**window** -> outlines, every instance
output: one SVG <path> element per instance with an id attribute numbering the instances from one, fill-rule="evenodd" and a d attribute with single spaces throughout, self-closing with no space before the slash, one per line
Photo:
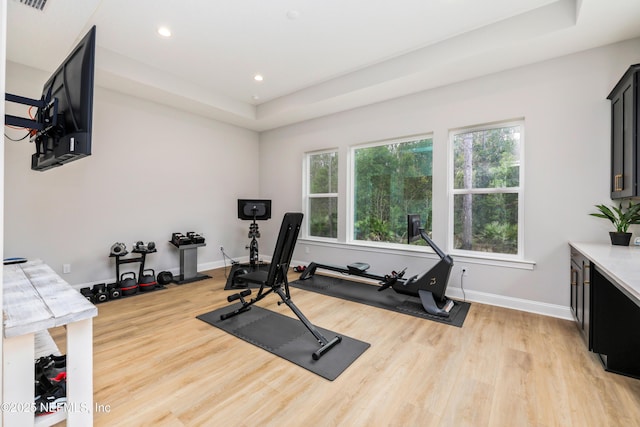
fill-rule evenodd
<path id="1" fill-rule="evenodd" d="M 331 152 L 313 153 L 307 154 L 306 159 L 307 181 L 306 190 L 307 232 L 308 236 L 337 239 L 337 212 L 338 190 L 338 154 L 336 150 Z"/>
<path id="2" fill-rule="evenodd" d="M 452 132 L 453 166 L 452 210 L 453 220 L 453 248 L 465 251 L 487 252 L 521 256 L 522 234 L 522 168 L 523 122 L 518 122 L 480 128 L 459 130 Z"/>
<path id="3" fill-rule="evenodd" d="M 431 222 L 432 200 L 432 167 L 433 141 L 431 136 L 399 140 L 354 148 L 352 152 L 353 164 L 352 172 L 353 194 L 353 231 L 352 240 L 398 243 L 407 243 L 407 214 L 420 214 L 423 226 L 427 229 Z"/>

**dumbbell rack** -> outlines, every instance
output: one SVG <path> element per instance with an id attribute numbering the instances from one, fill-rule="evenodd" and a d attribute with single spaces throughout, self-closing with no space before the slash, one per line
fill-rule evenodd
<path id="1" fill-rule="evenodd" d="M 119 283 L 120 281 L 120 265 L 124 264 L 133 263 L 140 263 L 139 272 L 137 278 L 138 281 L 143 276 L 145 268 L 146 254 L 158 252 L 155 248 L 151 250 L 144 250 L 144 251 L 135 249 L 131 252 L 141 255 L 134 258 L 127 258 L 123 259 L 122 257 L 128 255 L 128 252 L 126 251 L 121 254 L 110 254 L 110 258 L 111 257 L 115 258 L 116 264 L 116 282 Z"/>
<path id="2" fill-rule="evenodd" d="M 174 279 L 174 283 L 179 284 L 179 285 L 210 278 L 211 276 L 197 272 L 197 248 L 199 247 L 206 246 L 206 243 L 195 243 L 179 245 L 172 241 L 169 242 L 180 252 L 180 273 L 178 277 Z"/>

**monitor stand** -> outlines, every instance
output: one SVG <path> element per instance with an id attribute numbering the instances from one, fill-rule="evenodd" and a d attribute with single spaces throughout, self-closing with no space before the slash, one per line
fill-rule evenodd
<path id="1" fill-rule="evenodd" d="M 249 263 L 237 263 L 233 265 L 227 278 L 227 282 L 225 286 L 225 290 L 234 289 L 244 289 L 248 288 L 248 283 L 238 279 L 239 276 L 264 269 L 266 271 L 269 267 L 269 263 L 264 263 L 259 260 L 259 247 L 257 238 L 260 238 L 259 226 L 256 220 L 256 214 L 254 210 L 252 222 L 249 227 L 248 237 L 251 239 L 250 243 L 246 247 L 249 251 Z"/>

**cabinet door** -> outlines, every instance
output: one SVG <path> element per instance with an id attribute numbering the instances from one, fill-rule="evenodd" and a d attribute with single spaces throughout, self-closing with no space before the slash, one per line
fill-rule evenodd
<path id="1" fill-rule="evenodd" d="M 584 282 L 585 272 L 583 268 L 579 274 L 577 287 L 576 289 L 577 293 L 576 304 L 576 320 L 579 328 L 582 333 L 584 326 Z M 584 265 L 585 261 L 581 259 L 581 263 Z"/>
<path id="2" fill-rule="evenodd" d="M 591 316 L 591 293 L 592 265 L 590 261 L 580 253 L 572 248 L 571 253 L 571 310 L 577 326 L 583 338 L 588 349 L 590 350 L 592 345 Z"/>
<path id="3" fill-rule="evenodd" d="M 635 147 L 636 138 L 634 128 L 636 124 L 634 119 L 635 111 L 635 87 L 636 73 L 624 77 L 616 87 L 616 91 L 610 95 L 612 104 L 611 122 L 612 156 L 611 199 L 637 196 L 637 174 L 635 168 L 636 146 Z"/>
<path id="4" fill-rule="evenodd" d="M 626 295 L 594 266 L 592 273 L 592 345 L 591 350 L 600 355 L 606 370 L 640 378 L 640 332 L 637 327 L 640 323 L 640 307 Z"/>
<path id="5" fill-rule="evenodd" d="M 579 253 L 572 251 L 571 256 L 571 307 L 572 313 L 579 329 L 582 331 L 584 324 L 584 267 L 589 265 L 588 261 Z"/>
<path id="6" fill-rule="evenodd" d="M 611 192 L 611 197 L 614 198 L 622 197 L 621 195 L 624 185 L 624 166 L 623 162 L 624 156 L 624 149 L 622 136 L 623 134 L 623 107 L 622 96 L 619 95 L 612 99 L 612 114 L 611 118 L 612 146 L 612 169 Z"/>
<path id="7" fill-rule="evenodd" d="M 582 313 L 582 332 L 588 349 L 591 350 L 592 341 L 591 318 L 591 278 L 592 276 L 591 271 L 592 267 L 590 262 L 583 260 L 582 281 L 582 297 L 583 302 Z"/>
<path id="8" fill-rule="evenodd" d="M 570 275 L 571 273 L 570 279 L 571 283 L 570 284 L 570 305 L 573 317 L 577 320 L 577 296 L 578 292 L 577 291 L 579 272 L 579 267 L 572 258 L 571 264 Z"/>

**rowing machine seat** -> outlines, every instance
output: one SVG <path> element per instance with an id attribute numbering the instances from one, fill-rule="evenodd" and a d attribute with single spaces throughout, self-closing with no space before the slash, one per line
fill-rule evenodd
<path id="1" fill-rule="evenodd" d="M 370 267 L 370 265 L 366 263 L 361 262 L 358 262 L 347 265 L 348 271 L 352 274 L 363 273 L 367 271 Z"/>

